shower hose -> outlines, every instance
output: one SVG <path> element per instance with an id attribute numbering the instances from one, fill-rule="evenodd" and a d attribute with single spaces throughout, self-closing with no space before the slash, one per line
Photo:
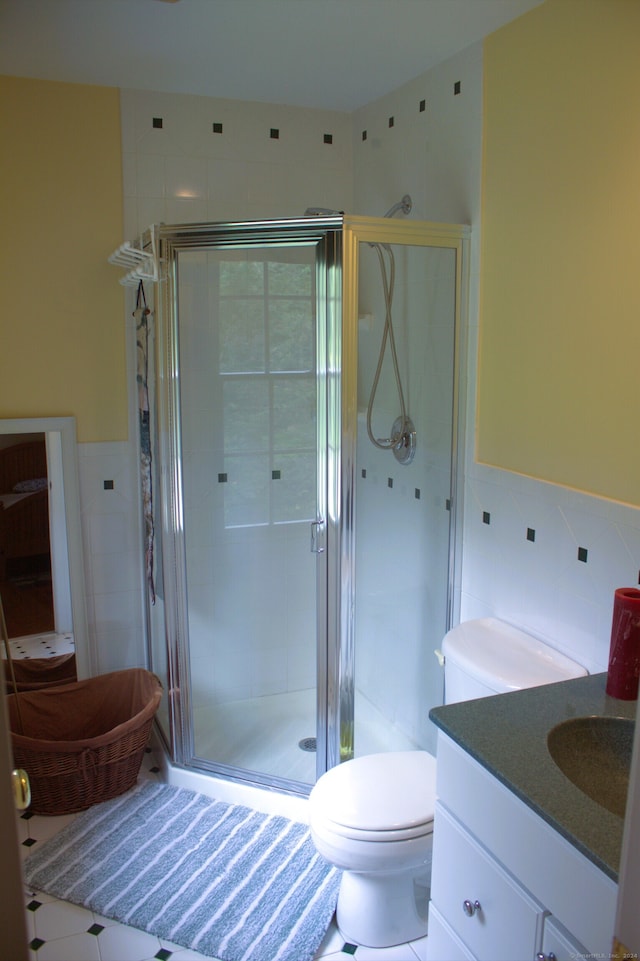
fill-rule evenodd
<path id="1" fill-rule="evenodd" d="M 385 319 L 384 328 L 376 370 L 367 407 L 367 431 L 370 441 L 378 448 L 384 450 L 392 450 L 400 448 L 403 443 L 403 438 L 407 428 L 407 418 L 403 391 L 399 369 L 393 326 L 392 312 L 393 296 L 395 280 L 395 258 L 390 245 L 373 243 L 369 245 L 376 250 L 379 261 L 385 300 Z M 390 438 L 375 438 L 371 424 L 374 402 L 380 378 L 388 340 L 389 344 L 401 410 L 400 427 Z M 387 272 L 383 249 L 387 252 L 389 260 L 389 268 Z"/>

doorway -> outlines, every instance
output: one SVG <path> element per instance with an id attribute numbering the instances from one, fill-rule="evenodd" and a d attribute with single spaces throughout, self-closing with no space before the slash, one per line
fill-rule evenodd
<path id="1" fill-rule="evenodd" d="M 75 419 L 71 417 L 51 418 L 0 419 L 0 460 L 4 457 L 11 470 L 3 476 L 2 486 L 12 488 L 0 494 L 6 506 L 1 509 L 0 522 L 6 522 L 0 537 L 3 565 L 2 596 L 5 609 L 12 608 L 11 589 L 31 595 L 28 606 L 20 599 L 19 607 L 32 606 L 31 585 L 46 585 L 45 615 L 41 616 L 32 611 L 10 615 L 7 625 L 13 651 L 19 657 L 49 657 L 75 651 L 79 677 L 93 674 L 93 657 L 89 645 L 85 593 Z M 14 519 L 9 527 L 5 512 L 16 507 L 23 516 L 21 521 Z M 45 617 L 52 628 L 41 632 Z M 36 517 L 36 523 L 24 524 L 24 518 Z"/>
<path id="2" fill-rule="evenodd" d="M 45 436 L 41 434 L 0 435 L 0 591 L 9 638 L 20 638 L 53 632 L 55 626 L 53 598 L 49 527 L 48 476 Z"/>

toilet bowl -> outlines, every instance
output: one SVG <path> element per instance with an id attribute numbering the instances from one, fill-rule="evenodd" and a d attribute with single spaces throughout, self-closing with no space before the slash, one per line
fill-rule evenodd
<path id="1" fill-rule="evenodd" d="M 346 940 L 370 947 L 387 947 L 416 939 L 426 935 L 436 778 L 436 759 L 422 750 L 367 755 L 343 762 L 321 776 L 309 795 L 309 820 L 312 838 L 320 854 L 343 871 L 336 912 L 337 925 Z M 448 632 L 442 644 L 445 661 L 445 702 L 463 701 L 586 675 L 585 668 L 530 635 L 495 618 L 486 618 L 462 623 Z"/>
<path id="2" fill-rule="evenodd" d="M 337 907 L 337 924 L 345 939 L 361 945 L 383 947 L 419 938 L 426 934 L 435 793 L 435 759 L 424 750 L 367 755 L 344 763 L 323 774 L 312 790 L 309 798 L 311 835 L 319 853 L 343 872 Z"/>

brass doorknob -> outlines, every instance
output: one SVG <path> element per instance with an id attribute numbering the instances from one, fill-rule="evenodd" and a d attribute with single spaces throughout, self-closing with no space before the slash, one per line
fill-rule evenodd
<path id="1" fill-rule="evenodd" d="M 29 807 L 31 800 L 31 792 L 29 779 L 25 770 L 15 768 L 12 772 L 12 781 L 15 805 L 18 810 L 24 810 Z"/>

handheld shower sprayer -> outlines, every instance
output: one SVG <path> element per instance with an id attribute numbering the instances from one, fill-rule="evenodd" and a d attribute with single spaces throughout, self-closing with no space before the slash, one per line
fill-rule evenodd
<path id="1" fill-rule="evenodd" d="M 392 310 L 395 275 L 395 260 L 392 248 L 389 244 L 369 243 L 378 255 L 385 303 L 385 318 L 383 334 L 377 365 L 367 407 L 367 433 L 372 444 L 380 450 L 391 450 L 399 463 L 407 465 L 411 463 L 415 454 L 416 442 L 416 431 L 413 423 L 406 410 L 404 395 L 398 361 L 393 324 Z M 382 369 L 387 343 L 389 344 L 401 413 L 392 426 L 391 436 L 386 438 L 376 438 L 372 426 L 373 407 Z M 389 219 L 401 211 L 406 215 L 412 210 L 412 199 L 408 194 L 391 207 L 384 216 Z M 383 250 L 387 255 L 389 263 L 387 268 L 384 257 Z"/>
<path id="2" fill-rule="evenodd" d="M 391 207 L 383 216 L 387 218 L 393 217 L 397 213 L 401 211 L 406 215 L 409 214 L 412 208 L 412 200 L 410 195 L 407 194 L 402 197 L 402 199 Z"/>
<path id="3" fill-rule="evenodd" d="M 385 305 L 385 317 L 383 335 L 376 369 L 367 407 L 367 433 L 372 444 L 379 449 L 392 451 L 397 461 L 402 464 L 409 464 L 413 460 L 416 446 L 416 431 L 413 423 L 406 410 L 404 395 L 398 361 L 393 324 L 392 309 L 395 278 L 395 258 L 391 245 L 387 243 L 369 242 L 368 246 L 376 251 L 378 257 Z M 373 407 L 382 369 L 387 343 L 389 344 L 401 415 L 394 421 L 390 437 L 376 438 L 372 426 Z M 412 197 L 406 194 L 384 214 L 384 218 L 391 218 L 401 211 L 405 216 L 412 211 Z M 323 207 L 308 207 L 305 211 L 305 216 L 309 217 L 336 216 L 345 212 Z M 388 266 L 385 260 L 385 253 L 388 259 Z"/>

